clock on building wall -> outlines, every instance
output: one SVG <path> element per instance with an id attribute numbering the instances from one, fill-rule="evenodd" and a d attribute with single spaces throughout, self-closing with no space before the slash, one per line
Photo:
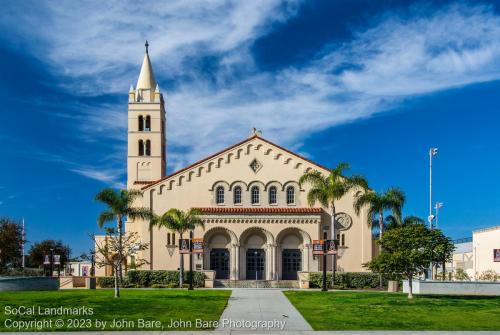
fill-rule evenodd
<path id="1" fill-rule="evenodd" d="M 335 220 L 337 227 L 341 230 L 346 230 L 350 228 L 352 224 L 352 220 L 351 216 L 346 213 L 340 212 L 342 213 L 337 213 L 335 216 Z"/>

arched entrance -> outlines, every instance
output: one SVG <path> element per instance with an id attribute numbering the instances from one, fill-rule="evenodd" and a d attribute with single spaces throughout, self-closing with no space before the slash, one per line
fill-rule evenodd
<path id="1" fill-rule="evenodd" d="M 241 269 L 240 278 L 250 280 L 268 280 L 273 278 L 274 268 L 275 265 L 273 260 L 274 256 L 272 248 L 274 241 L 272 234 L 262 228 L 252 227 L 243 232 L 240 237 L 240 245 L 241 251 L 240 258 L 242 266 Z"/>
<path id="2" fill-rule="evenodd" d="M 207 249 L 204 255 L 204 269 L 207 269 L 215 271 L 215 279 L 235 279 L 235 257 L 236 253 L 234 247 L 236 244 L 236 237 L 234 233 L 226 228 L 217 227 L 209 230 L 205 233 L 204 238 L 207 244 Z"/>
<path id="3" fill-rule="evenodd" d="M 307 271 L 309 266 L 309 248 L 311 241 L 309 235 L 305 232 L 298 228 L 286 228 L 279 233 L 277 237 L 277 257 L 278 255 L 277 263 L 279 267 L 278 274 L 279 272 L 279 279 L 286 280 L 298 280 L 298 271 Z"/>

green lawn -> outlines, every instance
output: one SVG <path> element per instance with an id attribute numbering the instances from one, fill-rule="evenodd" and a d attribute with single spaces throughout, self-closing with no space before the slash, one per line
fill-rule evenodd
<path id="1" fill-rule="evenodd" d="M 288 291 L 284 293 L 292 303 L 296 307 L 315 330 L 500 330 L 500 297 L 433 296 L 415 296 L 413 300 L 408 300 L 406 294 L 394 293 L 366 292 L 320 292 Z"/>
<path id="2" fill-rule="evenodd" d="M 193 291 L 164 289 L 151 290 L 129 289 L 122 290 L 122 296 L 118 299 L 113 298 L 113 290 L 104 290 L 74 290 L 35 292 L 0 292 L 0 331 L 13 331 L 22 330 L 26 331 L 85 330 L 130 330 L 134 329 L 149 330 L 182 330 L 209 329 L 214 327 L 206 323 L 200 326 L 194 320 L 217 321 L 224 310 L 231 291 L 223 290 L 197 290 Z M 42 314 L 46 308 L 62 306 L 93 309 L 93 315 L 58 315 L 47 316 Z M 7 315 L 8 311 L 13 312 L 13 307 L 28 306 L 27 311 L 31 311 L 31 305 L 35 311 L 34 315 Z M 127 320 L 119 328 L 112 328 L 113 320 Z M 171 320 L 182 320 L 187 322 L 170 327 Z M 158 321 L 155 323 L 142 323 L 140 319 L 150 321 Z M 26 325 L 28 329 L 15 329 Z M 107 323 L 102 329 L 103 322 Z"/>

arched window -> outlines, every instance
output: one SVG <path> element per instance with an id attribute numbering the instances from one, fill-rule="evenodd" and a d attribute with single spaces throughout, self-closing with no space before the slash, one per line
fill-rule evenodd
<path id="1" fill-rule="evenodd" d="M 341 246 L 345 246 L 345 234 L 342 234 L 341 237 Z"/>
<path id="2" fill-rule="evenodd" d="M 219 204 L 223 204 L 224 202 L 224 187 L 222 186 L 218 186 L 216 189 L 216 203 Z"/>
<path id="3" fill-rule="evenodd" d="M 277 188 L 275 186 L 271 186 L 269 190 L 269 204 L 277 204 Z"/>
<path id="4" fill-rule="evenodd" d="M 251 203 L 254 204 L 259 204 L 260 202 L 260 195 L 259 188 L 257 186 L 253 186 L 251 189 Z"/>
<path id="5" fill-rule="evenodd" d="M 151 154 L 151 142 L 150 140 L 146 140 L 145 153 L 146 156 L 150 156 Z"/>
<path id="6" fill-rule="evenodd" d="M 139 140 L 138 143 L 138 154 L 139 156 L 143 156 L 144 154 L 144 144 L 143 140 Z"/>
<path id="7" fill-rule="evenodd" d="M 167 245 L 171 245 L 171 234 L 169 233 L 167 233 Z"/>
<path id="8" fill-rule="evenodd" d="M 294 187 L 290 186 L 291 187 L 288 187 L 286 191 L 287 199 L 287 204 L 294 204 L 295 202 L 295 191 Z"/>
<path id="9" fill-rule="evenodd" d="M 143 131 L 144 129 L 144 122 L 143 117 L 141 114 L 138 118 L 138 129 L 139 131 Z"/>
<path id="10" fill-rule="evenodd" d="M 234 204 L 241 204 L 242 202 L 242 190 L 240 186 L 238 186 L 234 188 L 233 195 L 233 200 Z"/>
<path id="11" fill-rule="evenodd" d="M 175 233 L 172 233 L 172 245 L 175 245 L 176 244 Z"/>
<path id="12" fill-rule="evenodd" d="M 148 114 L 148 116 L 146 116 L 145 121 L 145 129 L 143 130 L 147 131 L 151 131 L 151 118 Z"/>

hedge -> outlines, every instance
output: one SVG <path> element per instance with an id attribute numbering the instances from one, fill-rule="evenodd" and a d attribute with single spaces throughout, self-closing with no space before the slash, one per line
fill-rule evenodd
<path id="1" fill-rule="evenodd" d="M 123 280 L 122 287 L 141 287 L 164 288 L 174 288 L 179 286 L 179 271 L 156 270 L 152 271 L 146 270 L 129 270 Z M 98 286 L 102 288 L 109 288 L 114 287 L 114 277 L 98 277 L 97 282 Z M 204 287 L 205 274 L 201 272 L 193 272 L 193 283 L 194 287 Z M 184 271 L 184 286 L 188 286 L 189 271 Z"/>
<path id="2" fill-rule="evenodd" d="M 6 269 L 2 271 L 0 271 L 0 277 L 35 277 L 44 276 L 44 271 L 43 269 L 35 268 L 16 268 L 12 269 Z"/>
<path id="3" fill-rule="evenodd" d="M 353 289 L 374 288 L 378 288 L 380 284 L 379 276 L 377 273 L 365 272 L 336 272 L 335 281 L 335 288 L 342 289 Z M 310 274 L 309 281 L 309 288 L 322 288 L 322 272 L 315 272 Z M 331 272 L 327 274 L 327 284 L 330 289 L 331 287 L 331 280 L 332 276 Z M 383 286 L 386 287 L 387 285 L 387 280 L 383 278 Z"/>

